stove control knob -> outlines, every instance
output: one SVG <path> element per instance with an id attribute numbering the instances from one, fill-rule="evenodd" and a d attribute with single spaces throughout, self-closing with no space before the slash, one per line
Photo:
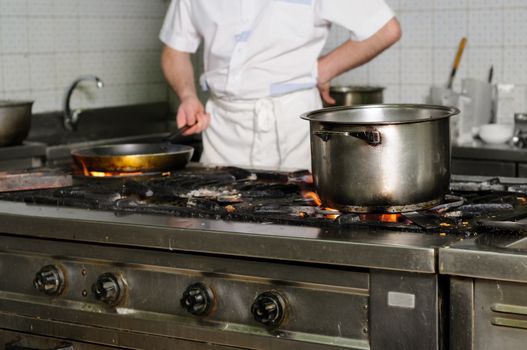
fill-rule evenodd
<path id="1" fill-rule="evenodd" d="M 126 286 L 124 281 L 122 277 L 118 276 L 111 273 L 105 273 L 100 275 L 96 281 L 92 286 L 92 291 L 94 294 L 96 299 L 105 303 L 112 306 L 118 304 L 123 298 L 126 290 Z"/>
<path id="2" fill-rule="evenodd" d="M 281 324 L 285 317 L 286 303 L 284 297 L 277 292 L 273 291 L 267 291 L 257 296 L 251 307 L 251 312 L 255 320 L 271 328 L 277 327 Z"/>
<path id="3" fill-rule="evenodd" d="M 209 314 L 211 312 L 214 301 L 214 295 L 211 289 L 205 285 L 201 283 L 194 283 L 187 288 L 184 292 L 181 301 L 181 306 L 189 312 L 194 315 L 200 316 Z"/>
<path id="4" fill-rule="evenodd" d="M 64 288 L 65 282 L 64 275 L 60 268 L 53 265 L 49 265 L 42 267 L 36 274 L 33 283 L 35 289 L 48 295 L 57 295 L 61 294 Z"/>

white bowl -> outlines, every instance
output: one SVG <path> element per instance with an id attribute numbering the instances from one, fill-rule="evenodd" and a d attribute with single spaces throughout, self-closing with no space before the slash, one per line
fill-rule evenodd
<path id="1" fill-rule="evenodd" d="M 514 130 L 514 124 L 487 124 L 479 127 L 479 136 L 485 143 L 490 144 L 503 144 L 512 138 Z"/>

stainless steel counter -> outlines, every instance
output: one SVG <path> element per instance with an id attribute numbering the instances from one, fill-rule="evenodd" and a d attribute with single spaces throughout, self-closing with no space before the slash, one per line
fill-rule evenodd
<path id="1" fill-rule="evenodd" d="M 507 236 L 482 233 L 474 238 L 467 238 L 435 234 L 366 229 L 336 228 L 323 228 L 270 224 L 231 222 L 215 220 L 136 214 L 120 216 L 110 212 L 31 205 L 15 202 L 0 201 L 0 232 L 24 236 L 100 243 L 124 246 L 153 248 L 163 250 L 197 252 L 258 258 L 396 270 L 414 272 L 430 273 L 487 278 L 498 278 L 513 281 L 527 282 L 527 240 L 520 234 Z M 435 266 L 437 254 L 439 258 L 439 267 Z"/>
<path id="2" fill-rule="evenodd" d="M 108 212 L 68 208 L 31 205 L 15 202 L 0 201 L 0 232 L 15 235 L 108 244 L 123 246 L 152 248 L 171 251 L 196 252 L 247 257 L 383 269 L 427 273 L 437 273 L 469 277 L 496 278 L 513 281 L 527 282 L 527 239 L 522 232 L 505 236 L 483 233 L 473 238 L 465 238 L 458 236 L 441 236 L 437 234 L 394 231 L 379 229 L 323 228 L 270 224 L 233 222 L 217 220 L 136 214 L 121 216 Z M 436 257 L 440 263 L 436 267 Z"/>
<path id="3" fill-rule="evenodd" d="M 39 167 L 43 164 L 46 153 L 46 145 L 39 142 L 24 142 L 23 144 L 5 147 L 0 147 L 0 171 L 11 171 L 19 169 L 26 169 Z"/>
<path id="4" fill-rule="evenodd" d="M 453 174 L 472 175 L 509 176 L 512 177 L 527 177 L 527 149 L 517 149 L 505 144 L 495 145 L 489 145 L 477 140 L 461 145 L 453 145 L 452 150 L 452 170 Z"/>
<path id="5" fill-rule="evenodd" d="M 520 149 L 514 148 L 506 144 L 490 145 L 478 140 L 471 141 L 472 142 L 459 145 L 452 145 L 452 158 L 463 158 L 472 159 L 491 160 L 518 162 L 527 162 L 527 149 Z"/>
<path id="6" fill-rule="evenodd" d="M 443 274 L 455 276 L 490 279 L 504 281 L 527 282 L 527 240 L 525 237 L 526 232 L 508 235 L 500 235 L 486 234 L 470 239 L 458 242 L 447 247 L 439 248 L 439 271 Z"/>
<path id="7" fill-rule="evenodd" d="M 270 224 L 230 222 L 218 220 L 184 218 L 136 214 L 121 216 L 108 212 L 30 205 L 22 203 L 0 201 L 0 232 L 25 236 L 100 243 L 124 246 L 153 248 L 165 250 L 195 252 L 292 261 L 426 273 L 437 273 L 437 248 L 454 243 L 460 239 L 459 237 L 442 237 L 437 234 L 429 234 L 380 230 L 333 229 Z"/>

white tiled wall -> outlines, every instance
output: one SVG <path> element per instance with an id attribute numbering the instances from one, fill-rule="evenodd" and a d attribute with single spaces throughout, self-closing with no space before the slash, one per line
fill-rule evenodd
<path id="1" fill-rule="evenodd" d="M 157 37 L 169 0 L 0 0 L 0 98 L 35 99 L 34 112 L 60 110 L 65 88 L 77 77 L 84 74 L 96 74 L 105 82 L 105 88 L 98 90 L 90 83 L 86 83 L 74 95 L 73 101 L 74 107 L 98 107 L 168 100 L 168 90 L 162 76 L 159 63 L 161 45 Z"/>
<path id="2" fill-rule="evenodd" d="M 494 65 L 494 82 L 512 83 L 517 85 L 516 91 L 517 111 L 527 111 L 527 0 L 387 0 L 395 11 L 403 29 L 403 38 L 399 43 L 366 65 L 335 79 L 335 84 L 369 84 L 386 86 L 385 97 L 386 102 L 425 102 L 430 86 L 434 84 L 445 85 L 448 79 L 453 61 L 460 39 L 465 36 L 469 39 L 455 82 L 455 87 L 459 88 L 461 79 L 467 77 L 486 79 L 490 66 Z M 348 38 L 348 33 L 342 28 L 334 27 L 325 49 L 326 53 Z"/>
<path id="3" fill-rule="evenodd" d="M 157 35 L 169 1 L 165 0 L 0 0 L 0 98 L 28 98 L 36 101 L 34 108 L 36 112 L 59 110 L 65 89 L 74 78 L 83 74 L 97 74 L 105 83 L 105 88 L 97 90 L 89 82 L 74 94 L 74 106 L 97 107 L 167 100 L 168 91 L 159 66 L 160 45 Z M 468 36 L 468 45 L 462 60 L 455 85 L 459 87 L 460 79 L 466 77 L 486 78 L 490 64 L 494 65 L 494 81 L 517 84 L 518 110 L 527 111 L 527 0 L 388 0 L 402 24 L 403 40 L 368 64 L 334 79 L 337 84 L 372 84 L 386 86 L 385 97 L 386 102 L 424 102 L 431 84 L 446 84 L 458 43 L 462 36 Z M 342 28 L 334 27 L 325 50 L 329 50 L 350 37 Z"/>

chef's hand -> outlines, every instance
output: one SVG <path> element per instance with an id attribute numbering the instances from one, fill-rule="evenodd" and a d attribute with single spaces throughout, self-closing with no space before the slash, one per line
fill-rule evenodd
<path id="1" fill-rule="evenodd" d="M 318 89 L 322 99 L 326 104 L 330 105 L 334 105 L 336 102 L 330 95 L 330 81 L 323 83 L 318 83 L 317 86 Z"/>
<path id="2" fill-rule="evenodd" d="M 324 56 L 318 59 L 318 76 L 317 87 L 323 101 L 324 102 L 329 105 L 333 105 L 337 102 L 330 96 L 329 90 L 330 92 L 330 84 L 332 76 L 330 72 L 328 60 Z"/>
<path id="3" fill-rule="evenodd" d="M 199 133 L 206 129 L 210 123 L 210 114 L 205 112 L 204 108 L 202 104 L 196 96 L 189 96 L 182 99 L 179 106 L 177 116 L 177 123 L 178 129 L 187 125 L 194 125 L 182 134 L 183 136 Z"/>

